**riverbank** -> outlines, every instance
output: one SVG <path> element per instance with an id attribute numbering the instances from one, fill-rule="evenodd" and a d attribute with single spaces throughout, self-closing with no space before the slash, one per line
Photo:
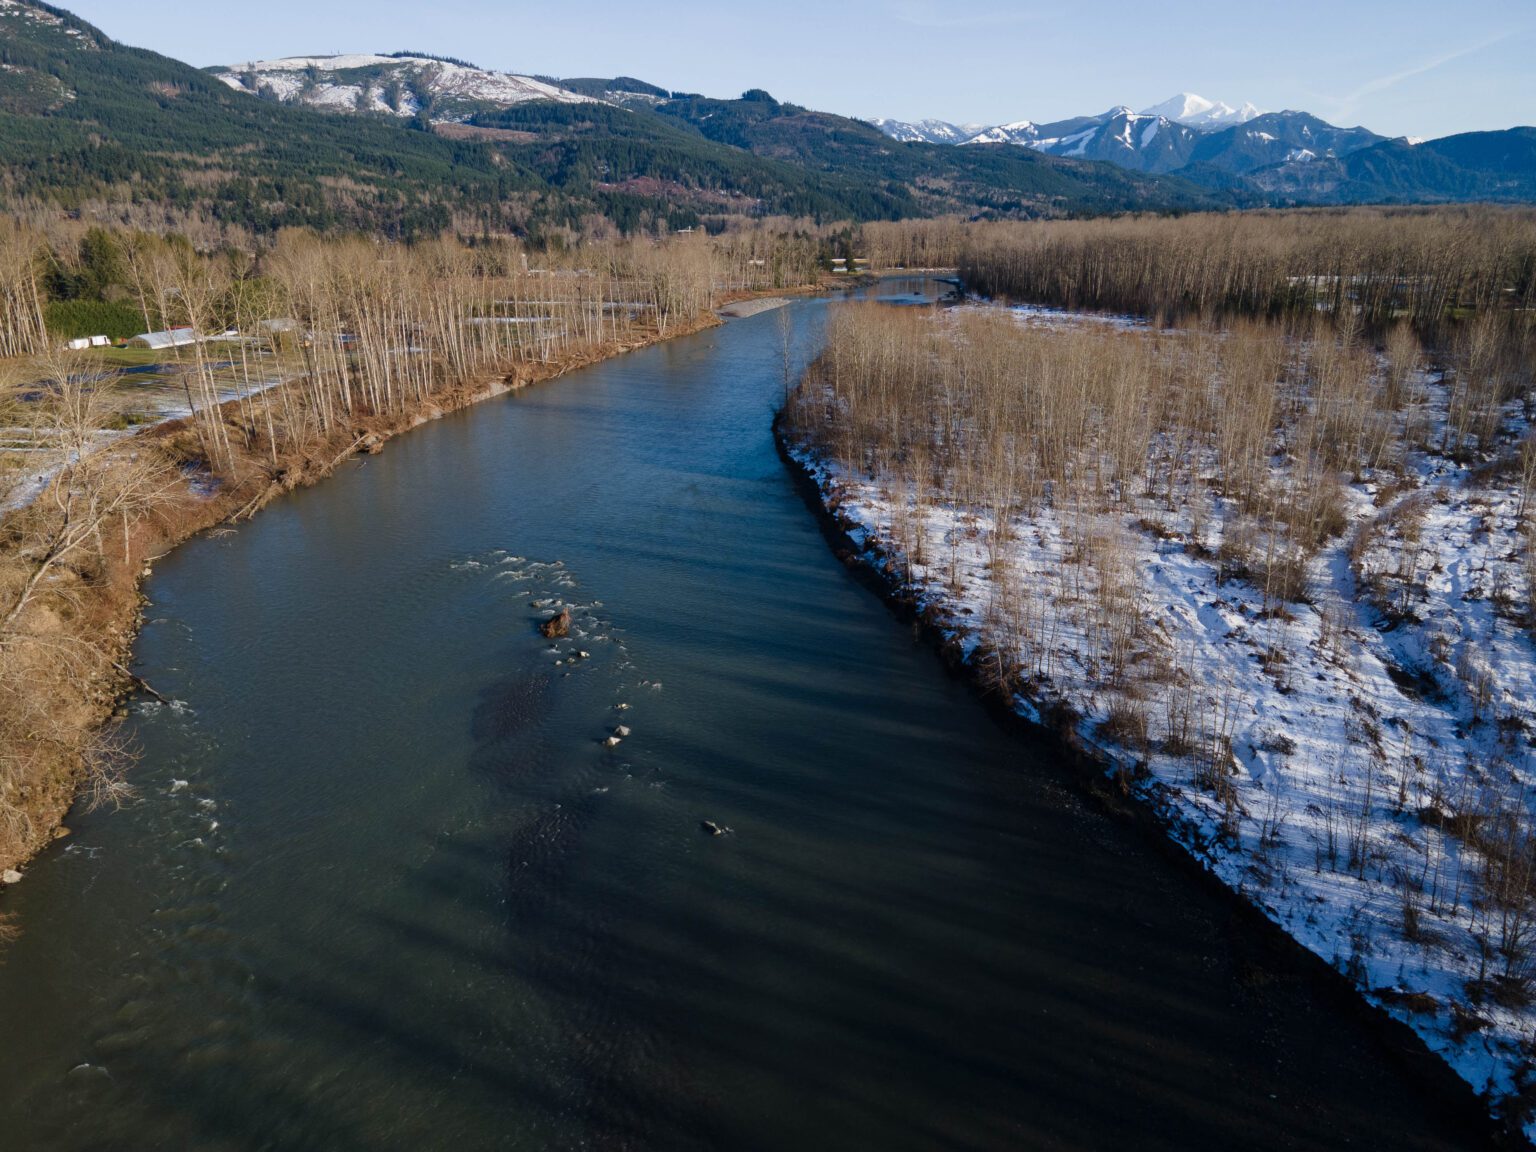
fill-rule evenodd
<path id="1" fill-rule="evenodd" d="M 952 674 L 968 682 L 1000 723 L 1026 738 L 1039 739 L 1043 729 L 1075 767 L 1077 780 L 1095 804 L 1142 829 L 1151 847 L 1188 868 L 1193 880 L 1201 880 L 1231 905 L 1237 921 L 1265 955 L 1263 963 L 1307 981 L 1334 1012 L 1351 1014 L 1381 1037 L 1386 1058 L 1417 1082 L 1471 1133 L 1480 1132 L 1504 1148 L 1530 1148 L 1532 1139 L 1521 1118 L 1523 1101 L 1507 1095 L 1501 1100 L 1416 1025 L 1414 1007 L 1356 983 L 1351 972 L 1335 964 L 1295 933 L 1274 907 L 1232 877 L 1204 839 L 1193 834 L 1194 823 L 1167 790 L 1131 764 L 1121 752 L 1093 737 L 1077 709 L 1060 700 L 1032 700 L 1001 690 L 987 665 L 989 654 L 977 644 L 971 611 L 945 592 L 910 578 L 910 561 L 889 534 L 889 526 L 869 517 L 858 486 L 787 435 L 781 415 L 775 419 L 775 439 L 781 458 L 819 522 L 828 545 L 857 578 L 932 645 Z"/>
<path id="2" fill-rule="evenodd" d="M 141 583 L 158 560 L 195 534 L 251 517 L 276 497 L 323 480 L 354 455 L 379 451 L 388 440 L 446 414 L 638 349 L 717 326 L 723 321 L 713 310 L 640 337 L 584 347 L 550 361 L 521 363 L 506 374 L 437 391 L 417 407 L 388 415 L 359 415 L 324 436 L 274 454 L 270 446 L 236 447 L 231 465 L 214 476 L 202 468 L 196 432 L 188 419 L 171 420 L 149 427 L 101 453 L 135 459 L 152 454 L 178 473 L 173 484 L 156 493 L 151 510 L 121 528 L 122 548 L 104 549 L 99 569 L 61 567 L 53 574 L 46 593 L 25 606 L 14 638 L 32 672 L 33 727 L 48 736 L 37 741 L 13 804 L 17 823 L 0 842 L 0 870 L 13 875 L 43 848 L 68 832 L 63 821 L 84 787 L 97 789 L 107 801 L 130 785 L 131 751 L 115 744 L 110 726 L 133 691 L 155 692 L 130 672 L 131 650 L 142 619 Z M 226 420 L 237 420 L 239 401 L 229 401 L 219 408 Z M 303 386 L 299 379 L 274 390 L 280 404 L 282 391 Z M 757 297 L 748 293 L 719 307 Z M 782 297 L 785 289 L 760 295 Z"/>
<path id="3" fill-rule="evenodd" d="M 0 1126 L 19 1146 L 77 1150 L 170 1144 L 235 1152 L 264 1143 L 450 1150 L 516 1141 L 681 1150 L 725 1147 L 1064 1148 L 1471 1151 L 1487 1121 L 1439 1106 L 1376 1033 L 1270 957 L 1227 900 L 1128 821 L 1104 818 L 1049 740 L 1016 738 L 837 562 L 777 452 L 766 416 L 783 397 L 778 316 L 708 329 L 437 420 L 228 532 L 202 533 L 156 565 L 132 667 L 177 705 L 135 696 L 124 726 L 144 752 L 124 811 L 70 815 L 75 834 L 44 852 L 7 902 L 23 935 L 5 954 L 0 1017 L 18 1042 L 0 1063 Z M 822 348 L 829 308 L 819 299 L 794 308 L 793 367 Z M 551 601 L 569 603 L 575 628 L 553 653 L 536 632 Z M 707 837 L 701 819 L 734 831 Z"/>

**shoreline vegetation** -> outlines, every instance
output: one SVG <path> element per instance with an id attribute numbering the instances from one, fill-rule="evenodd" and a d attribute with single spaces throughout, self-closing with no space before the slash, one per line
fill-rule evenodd
<path id="1" fill-rule="evenodd" d="M 896 600 L 910 605 L 995 698 L 1093 758 L 1211 872 L 1444 1056 L 1514 1126 L 1526 1125 L 1536 1093 L 1536 471 L 1536 214 L 1509 208 L 1333 211 L 981 225 L 939 220 L 853 227 L 774 221 L 716 236 L 600 237 L 537 252 L 509 240 L 393 245 L 288 232 L 263 245 L 196 247 L 185 239 L 71 223 L 0 225 L 0 869 L 9 871 L 51 842 L 72 803 L 118 803 L 131 794 L 132 755 L 114 722 L 130 689 L 154 693 L 127 666 L 152 563 L 188 537 L 238 520 L 426 420 L 623 352 L 779 305 L 787 295 L 863 282 L 830 269 L 851 264 L 886 273 L 957 268 L 964 287 L 993 300 L 951 308 L 836 305 L 827 342 L 777 423 L 782 450 L 815 481 L 823 505 Z M 200 338 L 151 348 L 60 348 L 76 325 L 114 323 L 113 336 L 191 328 Z"/>
<path id="2" fill-rule="evenodd" d="M 974 229 L 958 261 L 965 286 L 996 301 L 946 310 L 838 305 L 825 350 L 790 397 L 779 427 L 786 451 L 814 480 L 825 509 L 857 544 L 846 560 L 868 565 L 935 630 L 986 692 L 1101 762 L 1116 787 L 1143 800 L 1202 865 L 1442 1055 L 1511 1126 L 1531 1134 L 1536 1028 L 1536 402 L 1536 213 L 1483 209 L 1067 222 Z"/>
<path id="3" fill-rule="evenodd" d="M 1363 995 L 1347 974 L 1328 964 L 1319 972 L 1316 955 L 1274 921 L 1265 908 L 1226 881 L 1174 834 L 1167 812 L 1138 791 L 1126 789 L 1107 750 L 1070 732 L 1050 728 L 1002 694 L 972 659 L 950 616 L 937 601 L 916 596 L 890 555 L 840 503 L 815 460 L 794 444 L 782 419 L 774 421 L 775 446 L 808 507 L 817 518 L 829 547 L 857 581 L 883 600 L 893 615 L 933 650 L 948 675 L 967 682 L 994 720 L 1023 739 L 1046 739 L 1060 753 L 1087 799 L 1115 818 L 1132 822 L 1146 837 L 1148 850 L 1163 853 L 1191 870 L 1191 879 L 1214 885 L 1241 924 L 1265 950 L 1266 980 L 1279 971 L 1310 981 L 1330 1010 L 1356 1013 L 1387 1041 L 1387 1057 L 1452 1110 L 1462 1109 L 1468 1133 L 1485 1133 L 1494 1146 L 1526 1147 L 1530 1140 L 1516 1125 L 1489 1110 L 1487 1101 L 1403 1020 Z"/>
<path id="4" fill-rule="evenodd" d="M 589 244 L 571 252 L 531 253 L 512 242 L 468 246 L 446 241 L 407 247 L 289 233 L 258 254 L 226 249 L 200 253 L 181 238 L 92 230 L 61 238 L 0 222 L 0 330 L 5 336 L 0 458 L 6 513 L 0 521 L 0 869 L 11 872 L 57 837 L 73 803 L 113 804 L 130 797 L 133 750 L 120 737 L 121 700 L 133 688 L 155 693 L 127 667 L 142 600 L 138 587 L 154 561 L 194 534 L 248 518 L 276 496 L 319 481 L 355 455 L 377 452 L 389 437 L 471 404 L 647 345 L 719 324 L 716 310 L 734 302 L 810 291 L 820 283 L 819 237 L 800 228 Z M 69 352 L 47 326 L 49 282 L 61 275 L 104 281 L 95 291 L 138 314 L 146 331 L 195 330 L 201 339 L 152 351 L 111 348 Z M 0 945 L 11 930 L 0 908 Z"/>

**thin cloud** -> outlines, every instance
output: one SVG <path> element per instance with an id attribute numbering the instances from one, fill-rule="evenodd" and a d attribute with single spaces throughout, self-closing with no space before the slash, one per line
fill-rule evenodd
<path id="1" fill-rule="evenodd" d="M 1517 35 L 1520 30 L 1509 30 L 1477 43 L 1445 53 L 1411 67 L 1370 80 L 1343 96 L 1330 98 L 1338 113 L 1351 114 L 1362 99 L 1396 86 L 1406 80 L 1428 73 L 1454 61 L 1485 50 Z"/>

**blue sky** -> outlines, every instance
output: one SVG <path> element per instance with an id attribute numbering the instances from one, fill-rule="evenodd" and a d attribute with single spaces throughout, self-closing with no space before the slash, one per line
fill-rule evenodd
<path id="1" fill-rule="evenodd" d="M 764 87 L 780 98 L 849 115 L 984 121 L 1049 120 L 1127 104 L 1138 109 L 1185 90 L 1235 104 L 1249 100 L 1267 110 L 1303 108 L 1341 125 L 1362 124 L 1384 134 L 1431 136 L 1536 123 L 1536 8 L 1532 0 L 1291 0 L 1284 4 L 1192 0 L 1002 3 L 991 0 L 789 0 L 747 5 L 693 0 L 542 2 L 511 0 L 203 0 L 62 0 L 115 38 L 202 65 L 283 55 L 416 49 L 465 58 L 486 67 L 564 76 L 628 74 L 674 89 L 733 96 L 748 87 Z"/>

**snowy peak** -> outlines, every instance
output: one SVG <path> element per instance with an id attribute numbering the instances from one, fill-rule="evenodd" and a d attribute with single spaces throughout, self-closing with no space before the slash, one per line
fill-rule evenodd
<path id="1" fill-rule="evenodd" d="M 1039 123 L 1027 119 L 994 125 L 972 124 L 960 125 L 938 120 L 904 121 L 877 117 L 866 121 L 898 141 L 955 144 L 1017 144 L 1060 155 L 1089 156 L 1095 151 L 1090 139 L 1103 126 L 1112 124 L 1125 149 L 1138 153 L 1161 134 L 1165 141 L 1179 137 L 1170 127 L 1207 133 L 1246 123 L 1264 114 L 1250 102 L 1237 107 L 1186 92 L 1138 113 L 1126 105 L 1117 105 L 1098 115 L 1081 116 L 1052 123 Z M 1146 145 L 1132 144 L 1133 134 L 1146 135 Z M 1155 162 L 1159 167 L 1168 162 L 1164 155 Z"/>
<path id="2" fill-rule="evenodd" d="M 534 78 L 479 68 L 461 61 L 406 54 L 394 55 L 349 54 L 332 56 L 303 56 L 245 63 L 217 70 L 216 77 L 232 88 L 267 98 L 342 111 L 366 111 L 411 118 L 421 113 L 436 122 L 462 120 L 486 108 L 498 108 L 533 100 L 550 100 L 569 103 L 586 102 L 589 98 Z"/>
<path id="3" fill-rule="evenodd" d="M 928 119 L 912 122 L 883 118 L 874 118 L 867 122 L 895 140 L 903 142 L 918 142 L 952 144 L 966 142 L 973 136 L 984 129 L 985 125 L 973 123 L 958 125 L 936 119 Z"/>
<path id="4" fill-rule="evenodd" d="M 1075 159 L 1101 160 L 1138 171 L 1167 172 L 1184 165 L 1200 133 L 1160 115 L 1138 114 L 1121 105 L 1099 116 L 1078 118 L 1046 124 L 1021 121 L 989 128 L 963 141 L 965 145 L 1012 144 L 1057 156 Z"/>
<path id="5" fill-rule="evenodd" d="M 968 144 L 978 144 L 997 143 L 1036 146 L 1041 134 L 1039 126 L 1028 120 L 1022 120 L 981 130 L 964 139 L 961 143 Z"/>
<path id="6" fill-rule="evenodd" d="M 1206 129 L 1244 123 L 1261 115 L 1261 110 L 1251 103 L 1245 103 L 1237 109 L 1223 102 L 1210 100 L 1193 93 L 1185 92 L 1144 110 L 1144 115 L 1158 115 L 1187 126 Z"/>

